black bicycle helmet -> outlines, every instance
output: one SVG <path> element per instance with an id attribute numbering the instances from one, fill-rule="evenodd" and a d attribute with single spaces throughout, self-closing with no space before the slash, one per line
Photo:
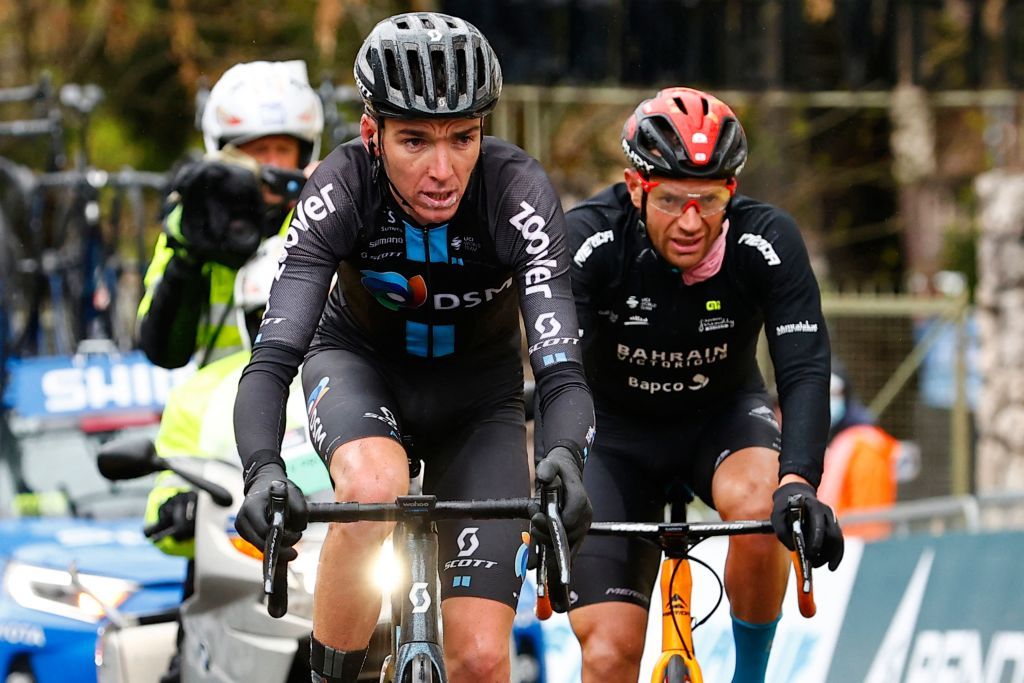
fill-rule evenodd
<path id="1" fill-rule="evenodd" d="M 622 147 L 634 167 L 645 177 L 655 174 L 671 178 L 732 178 L 739 174 L 746 162 L 748 149 L 746 137 L 737 117 L 730 107 L 713 96 L 692 88 L 677 87 L 661 90 L 652 98 L 641 102 L 622 128 Z"/>
<path id="2" fill-rule="evenodd" d="M 440 13 L 423 12 L 396 15 L 378 23 L 361 46 L 354 65 L 355 81 L 369 113 L 386 117 L 399 118 L 482 117 L 494 109 L 501 91 L 502 79 L 498 59 L 487 40 L 476 27 L 461 19 Z"/>

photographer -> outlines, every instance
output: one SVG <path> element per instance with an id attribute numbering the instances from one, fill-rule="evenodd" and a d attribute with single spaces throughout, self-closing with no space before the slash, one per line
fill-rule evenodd
<path id="1" fill-rule="evenodd" d="M 317 162 L 323 125 L 323 108 L 315 91 L 310 87 L 304 61 L 262 62 L 239 63 L 227 70 L 211 91 L 201 119 L 206 155 L 203 160 L 185 165 L 174 177 L 163 228 L 145 278 L 146 291 L 138 310 L 139 345 L 153 363 L 169 369 L 186 365 L 195 353 L 201 366 L 242 348 L 242 339 L 229 317 L 236 271 L 254 254 L 263 240 L 279 233 L 293 203 L 277 191 L 274 180 L 302 168 L 308 174 Z"/>

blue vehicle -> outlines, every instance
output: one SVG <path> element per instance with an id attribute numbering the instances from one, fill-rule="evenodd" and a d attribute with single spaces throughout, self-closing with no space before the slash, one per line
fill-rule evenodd
<path id="1" fill-rule="evenodd" d="M 141 532 L 143 513 L 152 478 L 112 484 L 100 475 L 95 464 L 98 448 L 106 440 L 132 433 L 155 435 L 158 405 L 133 405 L 117 395 L 118 381 L 125 387 L 152 379 L 149 368 L 135 369 L 137 359 L 120 357 L 95 360 L 48 358 L 15 362 L 4 412 L 0 413 L 0 680 L 7 683 L 96 682 L 96 634 L 108 622 L 106 607 L 113 607 L 122 614 L 148 614 L 173 610 L 181 603 L 185 560 L 167 556 L 152 546 Z M 115 405 L 103 405 L 102 398 L 107 398 Z M 132 393 L 143 396 L 136 386 Z"/>
<path id="2" fill-rule="evenodd" d="M 149 613 L 173 609 L 180 603 L 185 568 L 183 559 L 168 557 L 153 547 L 141 533 L 141 518 L 148 486 L 144 480 L 114 487 L 95 470 L 97 435 L 70 428 L 20 437 L 0 461 L 0 672 L 6 682 L 96 681 L 95 649 L 97 632 L 105 617 L 103 604 L 113 606 L 125 613 Z"/>

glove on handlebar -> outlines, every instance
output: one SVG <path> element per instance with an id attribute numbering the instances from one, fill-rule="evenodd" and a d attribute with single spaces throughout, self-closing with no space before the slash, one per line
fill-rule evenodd
<path id="1" fill-rule="evenodd" d="M 561 517 L 566 530 L 570 546 L 571 557 L 575 558 L 590 526 L 593 516 L 593 510 L 583 483 L 582 464 L 572 451 L 562 446 L 556 446 L 536 465 L 536 480 L 538 489 L 553 487 L 559 489 Z M 546 516 L 539 512 L 531 521 L 531 537 L 535 543 L 550 545 L 551 541 L 547 526 Z"/>
<path id="2" fill-rule="evenodd" d="M 240 268 L 255 252 L 265 235 L 263 198 L 259 181 L 252 171 L 237 164 L 218 161 L 200 161 L 184 166 L 174 179 L 173 186 L 181 201 L 182 211 L 180 230 L 176 233 L 168 229 L 168 236 L 182 247 L 190 258 L 200 262 L 213 261 L 235 269 Z"/>
<path id="3" fill-rule="evenodd" d="M 156 522 L 145 527 L 144 534 L 155 542 L 168 536 L 179 543 L 193 539 L 195 535 L 195 530 L 197 495 L 196 491 L 182 491 L 172 496 L 163 502 L 158 509 Z"/>
<path id="4" fill-rule="evenodd" d="M 794 550 L 792 527 L 787 517 L 791 496 L 801 508 L 803 533 L 806 540 L 806 551 L 808 559 L 815 568 L 828 564 L 829 569 L 833 571 L 840 565 L 844 552 L 844 540 L 840 526 L 832 509 L 817 499 L 814 488 L 802 482 L 791 482 L 780 487 L 773 493 L 773 510 L 771 516 L 772 525 L 779 540 L 790 550 Z"/>
<path id="5" fill-rule="evenodd" d="M 287 493 L 286 527 L 282 536 L 281 561 L 290 562 L 298 556 L 293 546 L 301 539 L 301 532 L 306 528 L 307 510 L 305 498 L 301 490 L 288 479 L 282 464 L 269 461 L 247 475 L 245 486 L 246 495 L 236 517 L 235 528 L 243 538 L 261 550 L 263 549 L 270 529 L 269 507 L 271 482 L 282 481 L 286 483 Z"/>

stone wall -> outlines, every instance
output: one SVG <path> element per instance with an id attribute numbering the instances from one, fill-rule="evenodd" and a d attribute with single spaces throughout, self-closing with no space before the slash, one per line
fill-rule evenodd
<path id="1" fill-rule="evenodd" d="M 981 493 L 1002 490 L 1024 490 L 1024 171 L 995 170 L 979 175 L 975 182 L 978 204 L 978 285 L 976 294 L 981 342 L 980 360 L 983 383 L 976 415 L 978 434 L 977 465 L 977 489 Z"/>

